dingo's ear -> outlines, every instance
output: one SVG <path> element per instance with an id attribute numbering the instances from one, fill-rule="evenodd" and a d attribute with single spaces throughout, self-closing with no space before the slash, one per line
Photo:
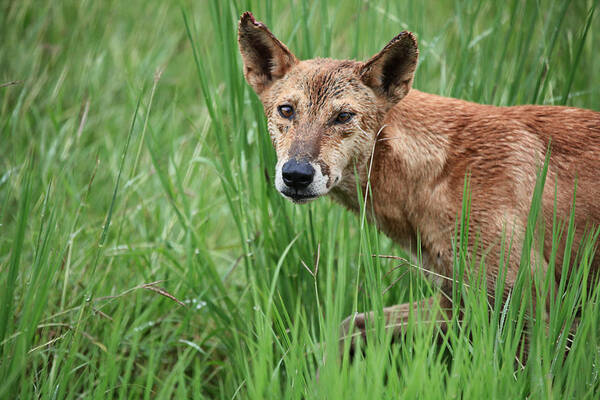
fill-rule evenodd
<path id="1" fill-rule="evenodd" d="M 249 12 L 245 12 L 241 17 L 239 23 L 238 38 L 238 42 L 244 65 L 244 74 L 247 81 L 255 91 L 259 95 L 276 80 L 284 76 L 292 66 L 298 62 L 295 56 L 290 52 L 286 46 L 275 37 L 263 23 L 256 21 L 253 15 Z"/>
<path id="2" fill-rule="evenodd" d="M 411 87 L 418 58 L 418 51 L 416 39 L 412 33 L 404 31 L 400 34 L 390 41 L 380 52 L 364 63 L 360 71 L 360 75 L 363 82 L 374 90 L 377 95 L 385 98 L 394 104 L 401 100 L 409 91 Z"/>

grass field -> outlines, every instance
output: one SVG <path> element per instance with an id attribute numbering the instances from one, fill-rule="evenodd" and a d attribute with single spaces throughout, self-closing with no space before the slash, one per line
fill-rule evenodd
<path id="1" fill-rule="evenodd" d="M 579 291 L 593 248 L 582 249 L 580 272 L 554 296 L 549 328 L 526 312 L 536 298 L 489 305 L 482 290 L 464 290 L 465 315 L 440 341 L 432 324 L 410 324 L 401 342 L 392 346 L 378 319 L 364 357 L 337 359 L 338 324 L 350 313 L 421 298 L 431 290 L 415 268 L 378 254 L 406 255 L 366 222 L 325 198 L 304 206 L 293 206 L 277 193 L 272 182 L 275 162 L 260 103 L 243 80 L 236 39 L 237 17 L 250 9 L 300 57 L 368 58 L 404 29 L 417 33 L 421 54 L 414 86 L 421 90 L 490 104 L 563 104 L 600 110 L 600 12 L 597 0 L 547 1 L 329 1 L 200 1 L 85 0 L 43 1 L 24 0 L 0 3 L 0 399 L 150 398 L 355 399 L 404 398 L 599 398 L 600 392 L 600 290 Z M 526 366 L 519 362 L 520 331 L 527 330 L 532 349 Z M 577 332 L 569 338 L 563 327 L 571 325 L 577 309 L 582 317 Z M 472 260 L 457 246 L 456 267 L 463 267 Z M 573 227 L 563 226 L 562 233 L 568 236 Z M 535 226 L 535 200 L 530 224 Z M 466 223 L 456 236 L 466 236 Z M 523 264 L 531 263 L 524 249 Z"/>

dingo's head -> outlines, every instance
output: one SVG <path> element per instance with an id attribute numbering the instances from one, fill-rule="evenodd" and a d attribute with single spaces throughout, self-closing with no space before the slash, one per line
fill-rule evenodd
<path id="1" fill-rule="evenodd" d="M 417 62 L 418 52 L 415 38 L 410 32 L 404 32 L 396 37 L 377 54 L 366 62 L 319 59 L 300 61 L 271 33 L 265 25 L 255 20 L 251 13 L 247 12 L 240 18 L 238 40 L 244 66 L 244 77 L 261 99 L 268 122 L 268 129 L 278 157 L 275 180 L 277 189 L 286 197 L 297 203 L 303 203 L 324 195 L 341 182 L 354 186 L 354 164 L 362 165 L 369 159 L 375 137 L 389 108 L 402 99 L 410 89 Z"/>

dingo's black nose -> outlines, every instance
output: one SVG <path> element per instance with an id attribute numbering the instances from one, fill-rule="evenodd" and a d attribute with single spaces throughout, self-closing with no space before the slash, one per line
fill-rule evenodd
<path id="1" fill-rule="evenodd" d="M 309 162 L 302 162 L 298 163 L 295 159 L 291 159 L 285 163 L 282 168 L 282 177 L 285 184 L 290 187 L 297 189 L 304 189 L 312 183 L 315 171 Z"/>

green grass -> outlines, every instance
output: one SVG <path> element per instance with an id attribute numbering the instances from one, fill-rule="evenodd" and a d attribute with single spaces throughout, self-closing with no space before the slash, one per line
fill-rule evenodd
<path id="1" fill-rule="evenodd" d="M 24 0 L 0 4 L 0 398 L 221 398 L 598 398 L 600 391 L 600 290 L 580 291 L 593 250 L 592 239 L 581 253 L 578 273 L 551 295 L 551 320 L 547 328 L 532 311 L 532 304 L 547 301 L 538 292 L 534 299 L 525 273 L 508 303 L 490 304 L 478 286 L 455 288 L 465 304 L 465 313 L 438 342 L 433 325 L 410 323 L 400 344 L 390 346 L 381 318 L 381 307 L 420 298 L 432 291 L 415 268 L 377 254 L 405 255 L 373 227 L 325 198 L 303 207 L 288 204 L 273 188 L 274 153 L 269 142 L 260 102 L 243 81 L 236 40 L 237 17 L 250 9 L 301 57 L 368 58 L 404 28 L 417 33 L 421 55 L 414 85 L 421 90 L 490 104 L 564 104 L 600 110 L 600 19 L 597 1 L 402 1 L 182 1 L 178 3 L 130 0 L 38 2 Z M 338 325 L 350 312 L 378 310 L 364 358 L 337 360 Z M 462 247 L 468 232 L 468 213 L 457 228 L 456 269 L 467 268 L 473 260 Z M 523 253 L 522 264 L 528 268 L 536 223 L 539 186 L 533 199 L 528 248 L 512 249 L 507 238 L 504 251 Z M 527 330 L 532 352 L 525 366 L 518 363 L 521 332 Z M 577 308 L 582 317 L 576 334 L 569 339 L 563 329 L 572 322 Z M 572 226 L 556 224 L 554 241 L 572 232 Z"/>

